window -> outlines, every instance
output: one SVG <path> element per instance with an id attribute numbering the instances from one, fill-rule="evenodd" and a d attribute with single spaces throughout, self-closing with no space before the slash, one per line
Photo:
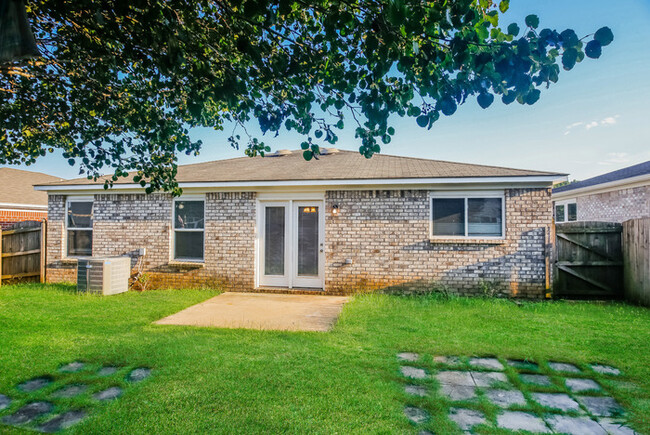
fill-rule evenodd
<path id="1" fill-rule="evenodd" d="M 483 197 L 479 194 L 463 196 L 457 194 L 453 196 L 442 194 L 433 194 L 431 201 L 432 237 L 463 237 L 486 238 L 498 238 L 504 235 L 503 194 L 495 194 Z"/>
<path id="2" fill-rule="evenodd" d="M 204 258 L 204 200 L 200 199 L 192 200 L 174 200 L 174 259 L 178 260 L 195 261 L 202 261 Z"/>
<path id="3" fill-rule="evenodd" d="M 555 216 L 556 222 L 564 222 L 565 220 L 565 206 L 563 205 L 556 205 L 555 208 Z"/>
<path id="4" fill-rule="evenodd" d="M 92 255 L 93 217 L 93 202 L 90 200 L 69 200 L 67 203 L 67 217 L 66 221 L 67 227 L 67 256 L 88 256 Z"/>
<path id="5" fill-rule="evenodd" d="M 555 220 L 557 223 L 577 221 L 577 205 L 575 200 L 570 200 L 556 203 L 555 208 Z"/>
<path id="6" fill-rule="evenodd" d="M 569 203 L 571 204 L 567 204 L 567 220 L 570 221 L 576 221 L 577 219 L 577 204 L 575 203 Z"/>

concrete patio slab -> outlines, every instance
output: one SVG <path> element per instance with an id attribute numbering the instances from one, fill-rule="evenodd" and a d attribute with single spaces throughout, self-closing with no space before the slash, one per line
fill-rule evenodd
<path id="1" fill-rule="evenodd" d="M 268 330 L 309 331 L 329 331 L 337 320 L 344 304 L 348 302 L 349 297 L 310 295 L 270 294 L 227 292 L 160 320 L 154 323 L 162 325 L 177 325 Z"/>

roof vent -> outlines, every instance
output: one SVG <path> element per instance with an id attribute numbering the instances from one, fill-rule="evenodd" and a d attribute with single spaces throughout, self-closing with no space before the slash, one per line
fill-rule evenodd
<path id="1" fill-rule="evenodd" d="M 271 154 L 269 154 L 269 156 L 278 157 L 289 155 L 292 153 L 291 151 L 286 149 L 281 149 L 283 150 L 278 150 L 275 152 Z"/>
<path id="2" fill-rule="evenodd" d="M 339 149 L 335 148 L 321 148 L 320 152 L 322 156 L 323 155 L 327 155 L 339 153 Z"/>

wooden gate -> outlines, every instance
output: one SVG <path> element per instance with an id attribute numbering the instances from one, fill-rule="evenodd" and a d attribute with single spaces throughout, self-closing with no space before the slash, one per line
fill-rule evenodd
<path id="1" fill-rule="evenodd" d="M 619 299 L 624 297 L 623 282 L 622 225 L 617 223 L 603 222 L 571 222 L 556 225 L 556 231 L 554 283 L 554 296 L 566 298 Z"/>
<path id="2" fill-rule="evenodd" d="M 4 280 L 31 280 L 45 282 L 45 247 L 46 221 L 41 222 L 35 221 L 19 222 L 9 229 L 0 232 L 0 272 L 1 276 L 0 283 Z"/>

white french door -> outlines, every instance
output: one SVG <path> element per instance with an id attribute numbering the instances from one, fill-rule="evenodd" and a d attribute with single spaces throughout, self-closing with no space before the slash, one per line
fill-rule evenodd
<path id="1" fill-rule="evenodd" d="M 269 286 L 317 288 L 323 288 L 324 266 L 324 218 L 323 201 L 260 201 L 259 223 L 260 235 L 258 270 L 259 286 Z"/>

